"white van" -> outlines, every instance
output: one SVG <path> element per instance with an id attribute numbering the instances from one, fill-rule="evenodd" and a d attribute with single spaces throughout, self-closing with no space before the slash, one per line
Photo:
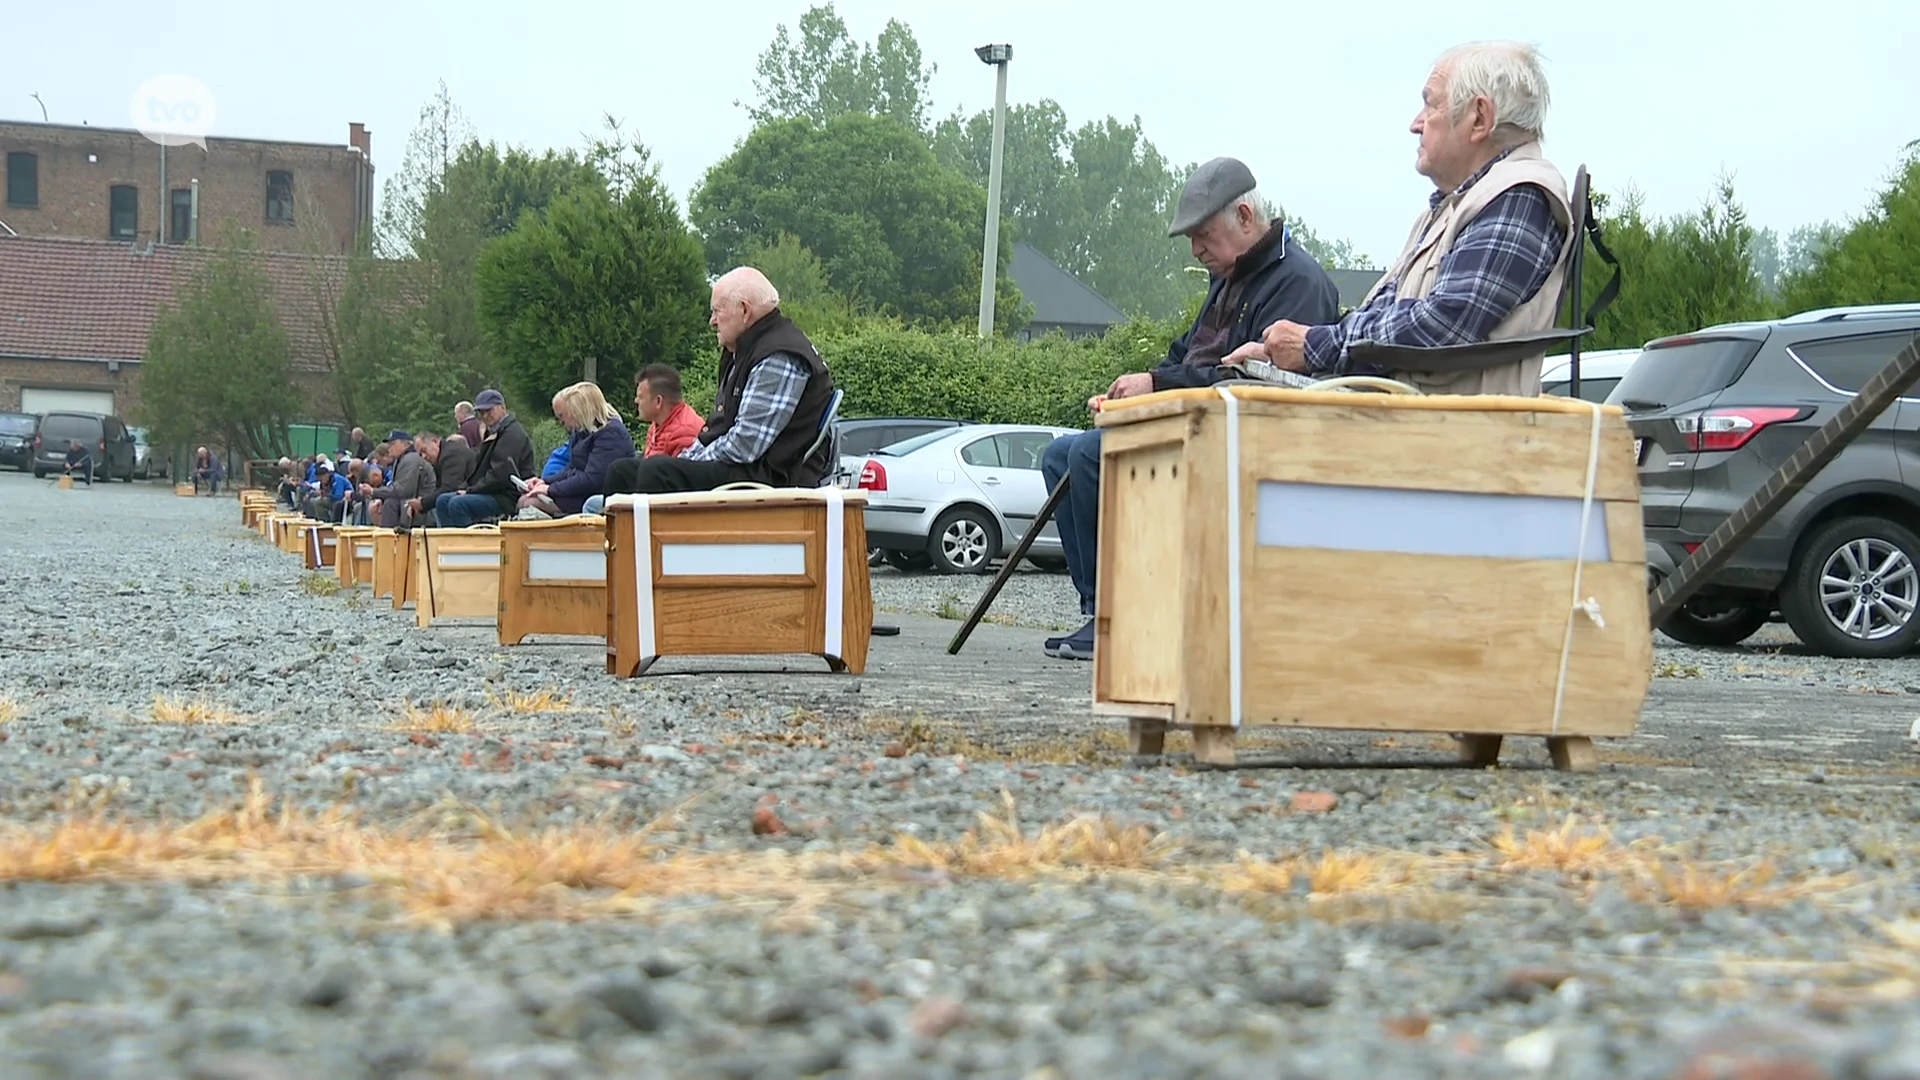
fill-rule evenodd
<path id="1" fill-rule="evenodd" d="M 1638 348 L 1582 352 L 1580 368 L 1580 399 L 1603 403 L 1642 351 Z M 1570 379 L 1570 366 L 1568 354 L 1546 356 L 1541 375 L 1543 394 L 1566 396 Z"/>

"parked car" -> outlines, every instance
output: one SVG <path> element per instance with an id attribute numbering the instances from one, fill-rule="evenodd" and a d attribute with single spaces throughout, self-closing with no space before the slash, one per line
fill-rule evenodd
<path id="1" fill-rule="evenodd" d="M 834 423 L 834 437 L 839 458 L 835 478 L 839 486 L 850 487 L 866 457 L 880 448 L 935 431 L 947 430 L 972 423 L 965 420 L 942 418 L 910 417 L 873 417 L 867 418 L 838 419 Z"/>
<path id="2" fill-rule="evenodd" d="M 38 419 L 34 414 L 6 412 L 0 414 L 0 463 L 25 471 L 32 469 L 33 455 L 33 437 L 37 427 Z"/>
<path id="3" fill-rule="evenodd" d="M 127 429 L 133 440 L 135 453 L 134 476 L 139 479 L 165 478 L 168 474 L 167 463 L 163 455 L 155 453 L 148 439 L 147 428 L 131 427 Z"/>
<path id="4" fill-rule="evenodd" d="M 124 422 L 117 416 L 90 413 L 55 411 L 40 416 L 33 443 L 33 472 L 36 477 L 63 471 L 70 442 L 78 441 L 92 450 L 94 478 L 106 480 L 118 478 L 130 483 L 134 477 L 135 444 Z"/>
<path id="5" fill-rule="evenodd" d="M 1626 409 L 1635 444 L 1652 580 L 1664 578 L 1765 482 L 1790 455 L 1920 331 L 1920 305 L 1882 305 L 1815 311 L 1771 321 L 1721 325 L 1651 342 L 1607 399 Z M 1681 642 L 1727 646 L 1744 640 L 1779 612 L 1803 643 L 1826 655 L 1865 658 L 1904 655 L 1920 636 L 1920 499 L 1920 399 L 1908 398 L 1889 407 L 1729 559 L 1662 630 Z"/>
<path id="6" fill-rule="evenodd" d="M 860 465 L 854 486 L 869 493 L 864 517 L 870 546 L 886 550 L 888 561 L 905 570 L 926 563 L 944 573 L 975 573 L 1012 552 L 1038 515 L 1048 493 L 1040 470 L 1042 455 L 1051 441 L 1075 429 L 1032 425 L 968 425 L 931 432 L 875 450 Z M 1065 566 L 1058 535 L 1050 521 L 1036 538 L 1027 556 L 1034 565 L 1057 570 Z"/>
<path id="7" fill-rule="evenodd" d="M 1579 398 L 1587 401 L 1604 402 L 1641 353 L 1640 348 L 1584 352 L 1581 357 L 1581 381 Z M 1571 366 L 1568 355 L 1547 356 L 1541 377 L 1543 394 L 1566 396 L 1570 384 Z"/>

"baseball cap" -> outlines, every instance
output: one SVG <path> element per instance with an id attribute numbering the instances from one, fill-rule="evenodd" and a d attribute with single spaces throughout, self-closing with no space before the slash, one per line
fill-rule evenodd
<path id="1" fill-rule="evenodd" d="M 488 388 L 481 391 L 474 399 L 474 408 L 481 409 L 495 407 L 504 407 L 506 403 L 502 394 L 497 390 Z"/>
<path id="2" fill-rule="evenodd" d="M 386 438 L 387 442 L 398 441 L 412 441 L 412 437 L 410 433 L 400 429 L 393 429 L 388 434 Z"/>

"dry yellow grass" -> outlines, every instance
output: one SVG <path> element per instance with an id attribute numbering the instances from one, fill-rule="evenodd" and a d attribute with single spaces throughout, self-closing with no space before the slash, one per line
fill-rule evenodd
<path id="1" fill-rule="evenodd" d="M 18 704 L 10 697 L 0 698 L 0 725 L 4 725 L 15 719 L 20 713 Z"/>
<path id="2" fill-rule="evenodd" d="M 190 725 L 227 725 L 247 722 L 245 718 L 204 698 L 190 699 L 160 695 L 155 697 L 149 709 L 148 718 L 155 723 Z"/>
<path id="3" fill-rule="evenodd" d="M 550 687 L 534 691 L 520 691 L 507 688 L 504 692 L 489 690 L 487 699 L 496 707 L 518 714 L 528 715 L 546 713 L 576 712 L 581 710 L 572 704 L 573 695 L 569 692 L 562 692 Z"/>
<path id="4" fill-rule="evenodd" d="M 423 708 L 407 703 L 400 719 L 394 726 L 398 730 L 421 732 L 463 734 L 473 733 L 477 729 L 474 714 L 467 710 L 442 702 L 435 702 L 431 706 Z"/>
<path id="5" fill-rule="evenodd" d="M 995 877 L 1020 877 L 1065 870 L 1148 871 L 1158 867 L 1178 850 L 1170 840 L 1142 826 L 1124 826 L 1104 817 L 1082 816 L 1029 833 L 1021 825 L 1013 797 L 1002 791 L 1003 817 L 980 813 L 978 826 L 954 842 L 930 842 L 904 833 L 896 836 L 892 847 L 878 849 L 855 860 L 870 865 L 901 865 L 956 874 Z"/>

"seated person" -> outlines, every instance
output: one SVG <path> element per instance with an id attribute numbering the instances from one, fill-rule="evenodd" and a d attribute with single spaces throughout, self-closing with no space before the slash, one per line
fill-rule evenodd
<path id="1" fill-rule="evenodd" d="M 610 467 L 602 494 L 708 491 L 733 482 L 756 482 L 778 487 L 817 487 L 830 466 L 825 449 L 809 455 L 832 397 L 832 381 L 825 365 L 805 335 L 779 309 L 779 293 L 762 272 L 745 266 L 723 274 L 711 290 L 710 319 L 723 349 L 715 408 L 695 441 L 678 454 L 624 459 Z"/>
<path id="2" fill-rule="evenodd" d="M 315 479 L 310 485 L 301 509 L 304 516 L 314 520 L 337 523 L 341 521 L 346 499 L 352 488 L 346 477 L 336 474 L 333 462 L 321 455 L 315 464 Z"/>
<path id="3" fill-rule="evenodd" d="M 1322 267 L 1290 237 L 1284 221 L 1272 220 L 1246 164 L 1223 156 L 1197 168 L 1184 190 L 1168 235 L 1187 235 L 1193 256 L 1210 271 L 1210 289 L 1193 327 L 1172 343 L 1165 358 L 1149 372 L 1120 375 L 1106 392 L 1088 402 L 1095 410 L 1106 398 L 1123 398 L 1176 388 L 1209 386 L 1233 375 L 1219 366 L 1244 345 L 1258 342 L 1260 330 L 1283 318 L 1329 321 L 1339 317 L 1338 291 Z M 1045 640 L 1046 654 L 1071 659 L 1092 660 L 1097 562 L 1101 430 L 1096 428 L 1054 440 L 1043 455 L 1042 470 L 1049 492 L 1070 475 L 1068 493 L 1059 501 L 1054 519 L 1086 624 L 1072 634 Z"/>
<path id="4" fill-rule="evenodd" d="M 652 364 L 642 369 L 636 377 L 635 406 L 637 415 L 649 425 L 640 456 L 677 455 L 697 439 L 705 422 L 684 400 L 682 379 L 678 370 L 666 364 Z M 582 512 L 592 514 L 603 513 L 604 494 L 594 494 L 585 501 Z"/>
<path id="5" fill-rule="evenodd" d="M 434 505 L 437 524 L 444 528 L 465 528 L 480 522 L 492 522 L 511 515 L 521 492 L 514 479 L 528 480 L 537 477 L 535 457 L 531 439 L 516 417 L 508 411 L 502 393 L 486 388 L 475 397 L 474 408 L 483 425 L 482 443 L 475 457 L 473 474 L 462 488 L 437 494 Z"/>
<path id="6" fill-rule="evenodd" d="M 219 482 L 224 476 L 224 467 L 218 456 L 212 455 L 207 447 L 202 446 L 196 449 L 193 466 L 193 486 L 197 494 L 204 484 L 211 495 L 217 495 Z"/>
<path id="7" fill-rule="evenodd" d="M 1316 375 L 1350 371 L 1349 347 L 1358 342 L 1428 347 L 1480 343 L 1544 332 L 1557 322 L 1572 220 L 1568 183 L 1542 155 L 1540 143 L 1549 94 L 1540 56 L 1532 46 L 1515 42 L 1480 42 L 1449 49 L 1431 69 L 1411 131 L 1420 137 L 1416 168 L 1436 187 L 1416 220 L 1403 252 L 1358 308 L 1338 320 L 1287 317 L 1266 328 L 1258 348 L 1275 366 Z M 1544 345 L 1538 354 L 1496 367 L 1458 372 L 1387 371 L 1427 394 L 1491 394 L 1539 396 Z"/>
<path id="8" fill-rule="evenodd" d="M 276 487 L 276 502 L 284 506 L 289 510 L 298 510 L 302 488 L 302 466 L 288 457 L 282 457 L 278 464 L 282 473 Z"/>
<path id="9" fill-rule="evenodd" d="M 582 513 L 586 499 L 601 492 L 609 469 L 618 461 L 633 459 L 634 445 L 619 412 L 607 402 L 597 384 L 582 381 L 566 388 L 554 397 L 552 405 L 555 416 L 570 432 L 565 448 L 568 463 L 555 479 L 534 481 L 521 501 L 523 507 L 531 506 L 553 517 Z"/>
<path id="10" fill-rule="evenodd" d="M 434 468 L 415 445 L 428 436 L 417 438 L 397 429 L 390 432 L 386 446 L 393 463 L 391 482 L 384 485 L 373 479 L 361 492 L 370 501 L 379 504 L 375 522 L 382 528 L 410 528 L 411 519 L 419 512 L 411 508 L 433 501 L 436 494 L 436 480 Z"/>
<path id="11" fill-rule="evenodd" d="M 570 459 L 570 452 L 568 444 L 562 443 L 552 451 L 541 471 L 540 479 L 549 482 L 562 474 L 565 470 Z"/>
<path id="12" fill-rule="evenodd" d="M 80 440 L 70 440 L 63 470 L 63 475 L 84 481 L 90 488 L 92 479 L 93 461 L 90 450 Z"/>

